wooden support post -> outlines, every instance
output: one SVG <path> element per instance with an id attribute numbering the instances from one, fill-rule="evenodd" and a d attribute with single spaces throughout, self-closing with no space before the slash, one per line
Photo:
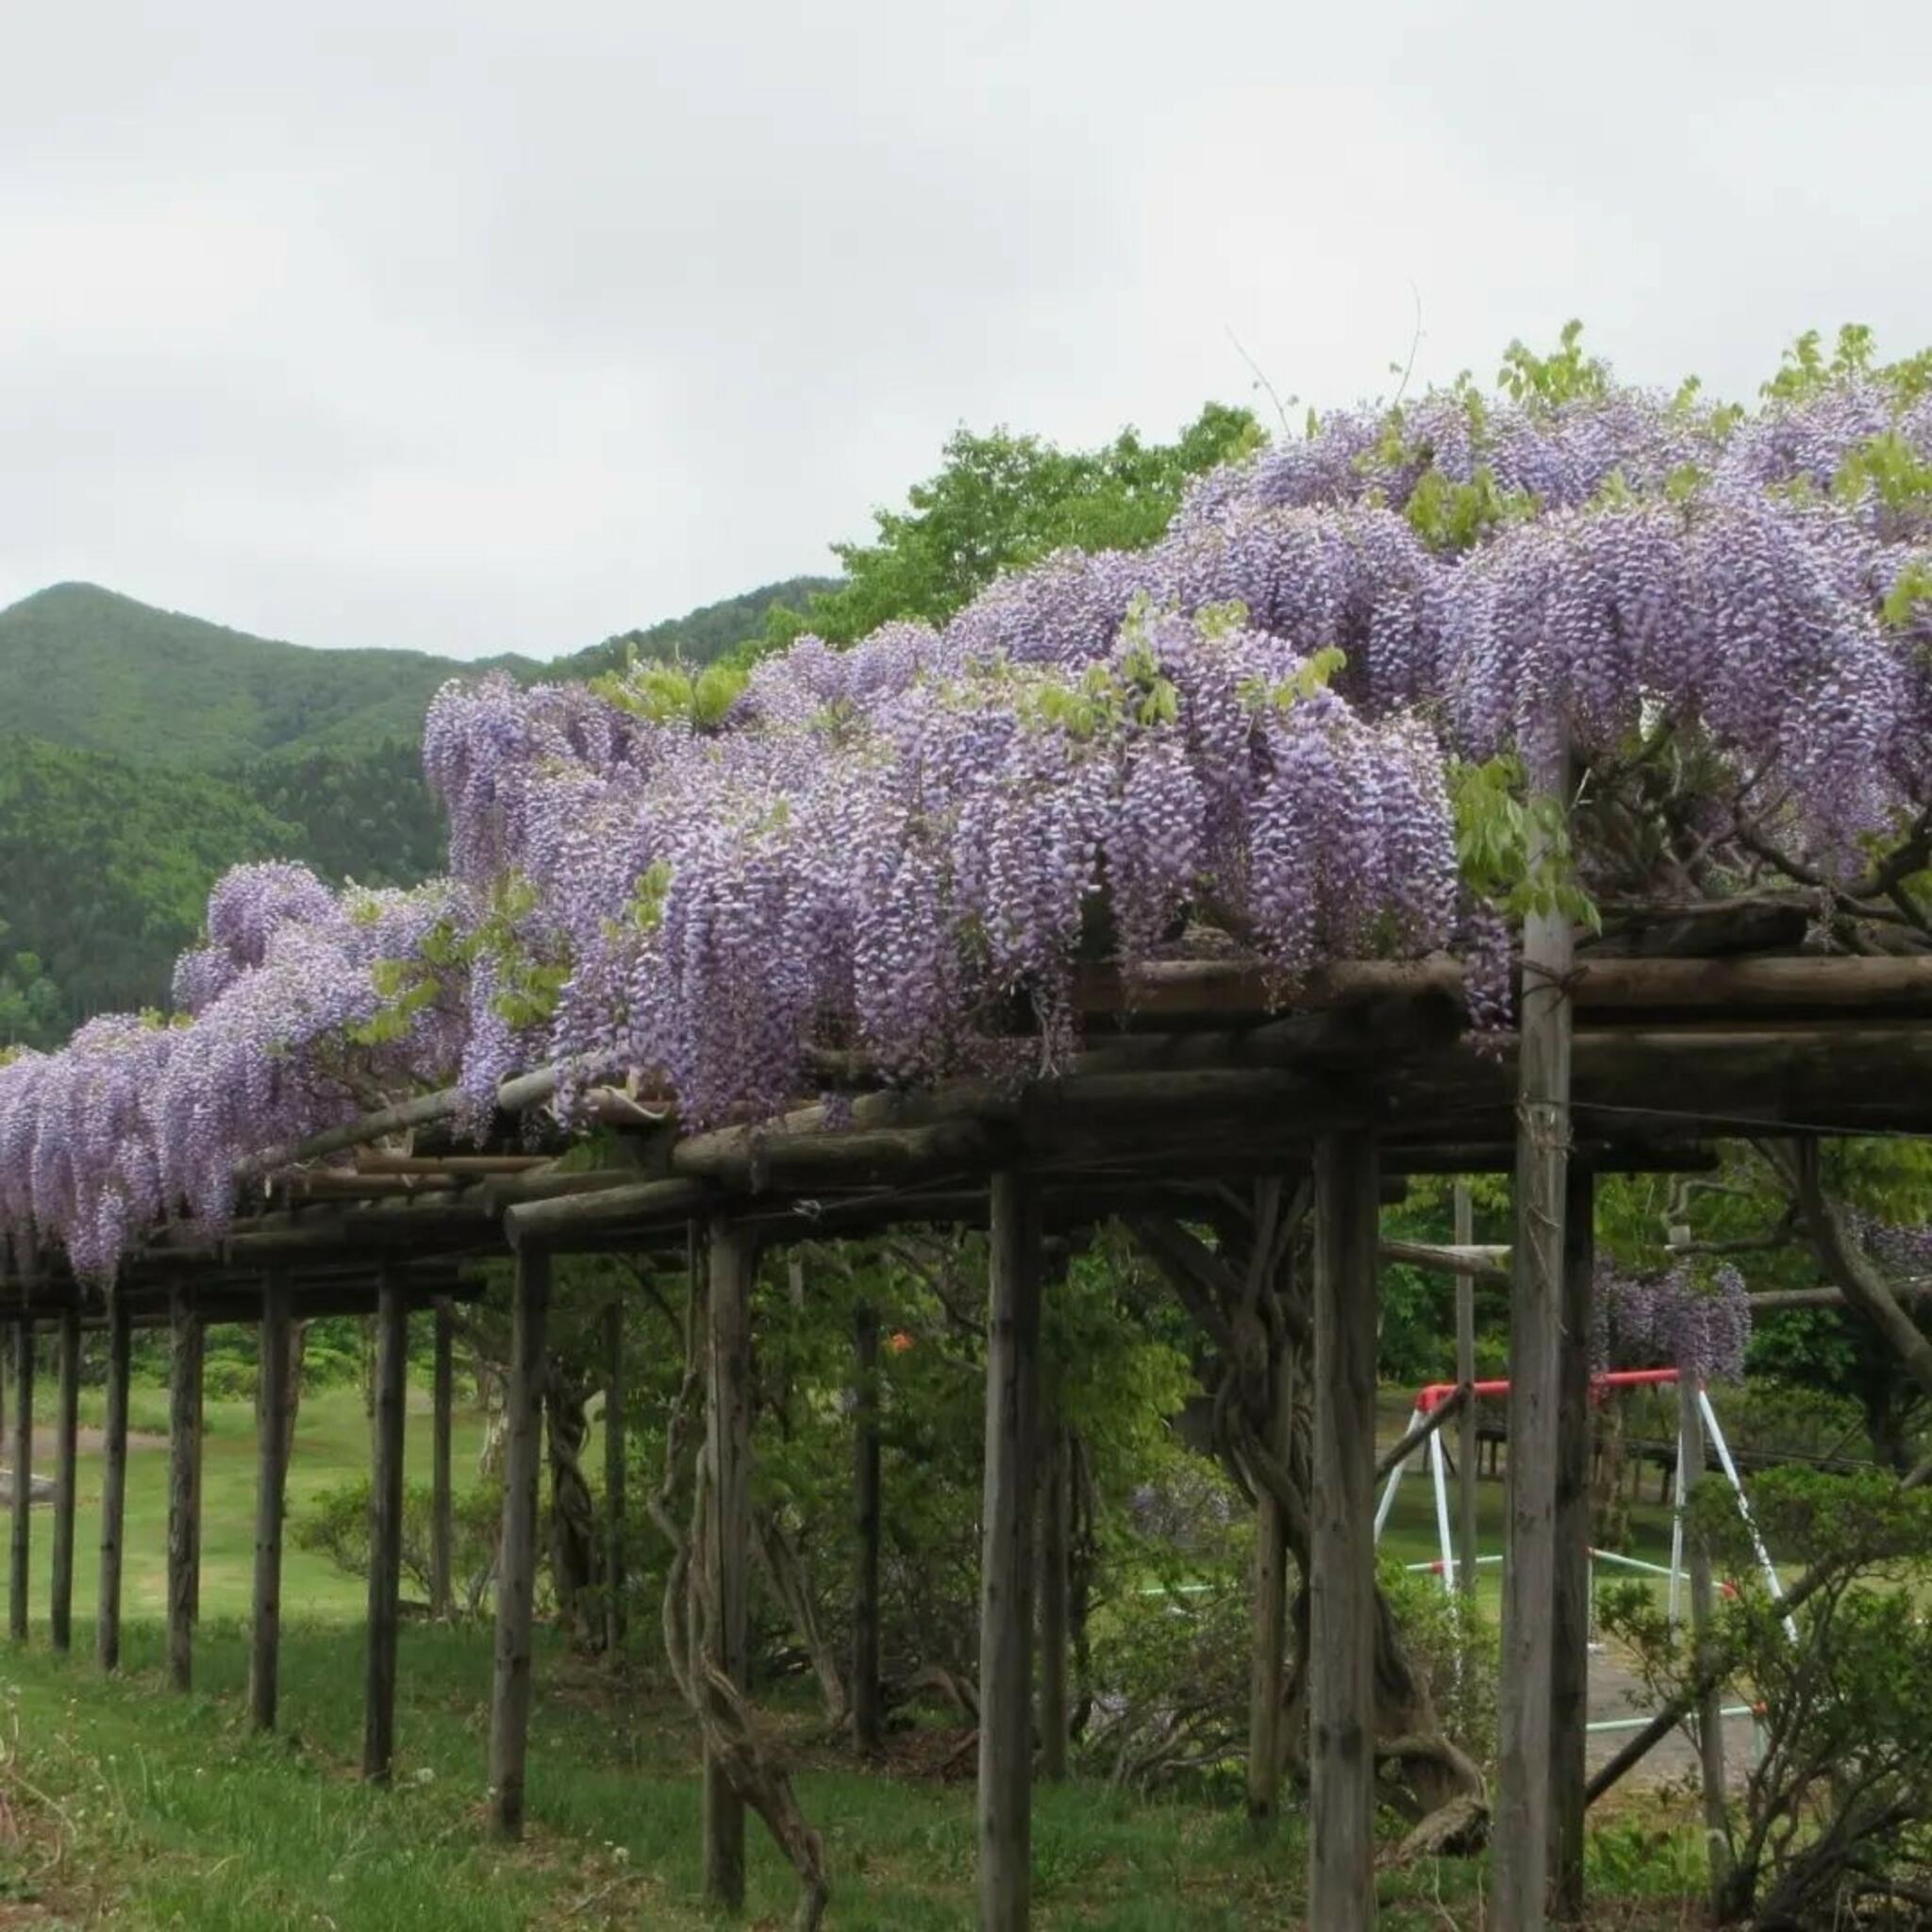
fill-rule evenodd
<path id="1" fill-rule="evenodd" d="M 383 1270 L 378 1290 L 368 1593 L 368 1636 L 362 1770 L 366 1780 L 388 1784 L 392 1774 L 403 1514 L 408 1310 L 403 1290 L 391 1270 Z"/>
<path id="2" fill-rule="evenodd" d="M 78 1436 L 78 1399 L 80 1362 L 80 1334 L 78 1309 L 70 1306 L 61 1312 L 58 1325 L 58 1345 L 56 1427 L 56 1466 L 50 1594 L 50 1637 L 53 1649 L 63 1654 L 71 1650 Z"/>
<path id="3" fill-rule="evenodd" d="M 103 1672 L 114 1672 L 119 1665 L 127 1443 L 131 1328 L 125 1294 L 119 1289 L 110 1292 L 108 1312 L 108 1350 L 106 1377 L 96 1643 L 96 1660 Z"/>
<path id="4" fill-rule="evenodd" d="M 1549 1739 L 1549 1888 L 1552 1916 L 1564 1920 L 1581 1919 L 1584 1906 L 1584 1840 L 1591 1607 L 1591 1462 L 1593 1419 L 1590 1390 L 1594 1247 L 1594 1176 L 1587 1166 L 1573 1162 L 1567 1176 L 1556 1450 L 1554 1590 L 1551 1601 L 1552 1681 Z"/>
<path id="5" fill-rule="evenodd" d="M 430 1574 L 431 1614 L 439 1620 L 447 1620 L 453 1611 L 453 1507 L 452 1457 L 453 1440 L 453 1310 L 447 1298 L 439 1298 L 435 1306 L 434 1354 L 432 1403 L 432 1477 Z"/>
<path id="6" fill-rule="evenodd" d="M 258 1487 L 251 1629 L 249 1703 L 251 1726 L 259 1731 L 275 1727 L 278 1693 L 281 1561 L 288 1457 L 290 1340 L 291 1303 L 291 1284 L 286 1274 L 273 1274 L 264 1285 L 259 1333 L 258 1381 Z"/>
<path id="7" fill-rule="evenodd" d="M 1722 1683 L 1714 1679 L 1698 1698 L 1696 1733 L 1699 1751 L 1702 1810 L 1706 1827 L 1710 1903 L 1715 1912 L 1722 1903 L 1730 1870 Z M 1715 1602 L 1713 1573 L 1706 1539 L 1687 1526 L 1684 1538 L 1691 1627 L 1700 1677 L 1707 1673 L 1711 1659 Z M 1689 1373 L 1678 1386 L 1678 1452 L 1685 1473 L 1686 1500 L 1706 1470 L 1706 1436 L 1697 1396 L 1698 1383 Z"/>
<path id="8" fill-rule="evenodd" d="M 1479 1451 L 1476 1402 L 1466 1400 L 1457 1418 L 1457 1583 L 1466 1602 L 1474 1604 L 1478 1578 L 1477 1463 Z M 1475 1379 L 1474 1279 L 1466 1274 L 1456 1276 L 1457 1381 L 1471 1386 Z M 1454 1240 L 1458 1248 L 1474 1245 L 1473 1202 L 1469 1183 L 1458 1180 L 1454 1191 Z"/>
<path id="9" fill-rule="evenodd" d="M 532 1669 L 532 1641 L 541 1443 L 541 1403 L 551 1267 L 547 1251 L 528 1246 L 518 1250 L 513 1289 L 513 1325 L 507 1407 L 504 1515 L 500 1545 L 490 1751 L 491 1803 L 494 1828 L 505 1837 L 517 1838 L 522 1832 Z"/>
<path id="10" fill-rule="evenodd" d="M 31 1321 L 22 1317 L 12 1324 L 14 1353 L 14 1398 L 11 1459 L 13 1477 L 8 1610 L 8 1634 L 14 1642 L 25 1642 L 29 1626 L 28 1585 L 31 1541 L 30 1521 L 32 1469 L 34 1367 L 34 1328 Z"/>
<path id="11" fill-rule="evenodd" d="M 199 1324 L 190 1291 L 178 1281 L 171 1287 L 170 1475 L 167 1556 L 168 1652 L 171 1681 L 180 1690 L 191 1689 L 194 1608 L 193 1574 L 198 1539 L 197 1516 L 199 1496 L 197 1471 L 203 1354 Z"/>
<path id="12" fill-rule="evenodd" d="M 604 1412 L 606 1546 L 605 1644 L 608 1658 L 615 1663 L 622 1656 L 625 1634 L 625 1465 L 626 1448 L 623 1303 L 614 1299 L 605 1312 L 606 1380 Z"/>
<path id="13" fill-rule="evenodd" d="M 741 1688 L 747 1683 L 750 1531 L 751 1405 L 750 1370 L 750 1300 L 757 1261 L 755 1234 L 747 1227 L 721 1221 L 711 1224 L 708 1252 L 707 1427 L 705 1451 L 709 1495 L 703 1549 L 704 1662 Z M 704 1899 L 711 1907 L 737 1910 L 744 1902 L 745 1807 L 720 1759 L 708 1749 L 704 1760 L 703 1810 Z"/>
<path id="14" fill-rule="evenodd" d="M 1507 1515 L 1501 1642 L 1498 1777 L 1493 1829 L 1493 1916 L 1512 1932 L 1541 1932 L 1547 1922 L 1549 1865 L 1549 1741 L 1554 1639 L 1551 1606 L 1556 1587 L 1556 1502 L 1571 1075 L 1573 942 L 1568 912 L 1555 907 L 1524 917 L 1509 1364 Z M 1564 759 L 1546 754 L 1531 760 L 1531 783 L 1544 804 L 1562 800 L 1567 790 Z M 1540 833 L 1532 861 L 1549 858 L 1549 837 Z"/>
<path id="15" fill-rule="evenodd" d="M 190 1418 L 189 1505 L 187 1522 L 186 1605 L 190 1620 L 198 1623 L 200 1608 L 199 1591 L 201 1577 L 206 1424 L 205 1407 L 205 1370 L 208 1324 L 197 1311 L 188 1327 L 192 1404 Z"/>
<path id="16" fill-rule="evenodd" d="M 879 1325 L 875 1310 L 861 1304 L 855 1312 L 855 1441 L 854 1504 L 858 1551 L 854 1599 L 852 1709 L 856 1748 L 863 1755 L 877 1751 L 883 1735 L 880 1673 L 880 1574 L 881 1525 L 878 1359 Z"/>
<path id="17" fill-rule="evenodd" d="M 1286 1510 L 1272 1491 L 1262 1485 L 1258 1492 L 1247 1784 L 1247 1816 L 1257 1832 L 1268 1830 L 1275 1823 L 1283 1755 L 1281 1741 L 1287 1666 L 1289 1533 Z M 1268 1448 L 1283 1465 L 1292 1461 L 1293 1375 L 1291 1356 L 1284 1347 L 1276 1352 L 1271 1374 Z"/>
<path id="18" fill-rule="evenodd" d="M 1357 1932 L 1374 1924 L 1374 1649 L 1376 1622 L 1374 1528 L 1374 1407 L 1377 1307 L 1378 1170 L 1374 1137 L 1354 1132 L 1317 1140 L 1314 1159 L 1315 1215 L 1313 1480 L 1309 1597 L 1309 1924 L 1327 1932 Z"/>
<path id="19" fill-rule="evenodd" d="M 1040 1776 L 1046 1781 L 1063 1782 L 1067 1775 L 1069 1745 L 1068 1660 L 1070 1618 L 1071 1458 L 1065 1427 L 1056 1418 L 1041 1430 L 1040 1461 L 1039 1591 L 1040 1686 L 1039 1690 Z"/>
<path id="20" fill-rule="evenodd" d="M 1040 1208 L 1034 1185 L 1014 1172 L 1002 1170 L 991 1176 L 990 1208 L 991 1266 L 984 1473 L 978 1805 L 980 1932 L 1024 1932 L 1030 1911 L 1032 1516 L 1041 1273 Z"/>

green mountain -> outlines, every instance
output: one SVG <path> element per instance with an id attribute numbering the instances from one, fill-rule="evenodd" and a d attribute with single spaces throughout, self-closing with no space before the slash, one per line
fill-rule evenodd
<path id="1" fill-rule="evenodd" d="M 0 1044 L 50 1044 L 92 1012 L 163 1004 L 174 957 L 197 935 L 208 887 L 230 864 L 268 857 L 302 859 L 328 878 L 408 886 L 441 868 L 446 827 L 421 777 L 420 729 L 428 699 L 447 678 L 500 666 L 521 678 L 591 676 L 635 655 L 710 660 L 760 631 L 772 605 L 803 603 L 825 580 L 799 577 L 624 634 L 547 665 L 514 656 L 464 663 L 416 652 L 317 650 L 251 636 L 82 584 L 57 585 L 0 612 Z"/>
<path id="2" fill-rule="evenodd" d="M 63 584 L 42 591 L 0 612 L 0 716 L 19 731 L 75 748 L 106 752 L 130 760 L 208 766 L 231 763 L 296 743 L 360 745 L 412 734 L 434 691 L 454 672 L 450 660 L 422 653 L 380 650 L 322 651 L 267 640 L 147 606 L 89 584 Z M 529 671 L 527 660 L 497 659 Z"/>

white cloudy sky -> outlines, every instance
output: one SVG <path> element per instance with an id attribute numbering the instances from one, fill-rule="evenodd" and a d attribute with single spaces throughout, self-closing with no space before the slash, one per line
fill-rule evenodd
<path id="1" fill-rule="evenodd" d="M 672 8 L 649 0 L 280 5 L 256 0 L 0 0 L 0 603 L 69 577 L 301 642 L 550 653 L 806 568 L 931 466 L 951 426 L 1003 422 L 1080 442 L 1131 423 L 1165 434 L 1210 396 L 1250 396 L 1231 331 L 1281 389 L 1326 404 L 1378 391 L 1423 313 L 1420 376 L 1489 370 L 1512 335 L 1543 343 L 1572 313 L 1628 375 L 1749 393 L 1797 329 L 1859 318 L 1900 351 L 1932 341 L 1932 7 L 1911 0 L 1798 7 L 1774 0 L 1296 5 L 1291 0 L 833 0 Z"/>

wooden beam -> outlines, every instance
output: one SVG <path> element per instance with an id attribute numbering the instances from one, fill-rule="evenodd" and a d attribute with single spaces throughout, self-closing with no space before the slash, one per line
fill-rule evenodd
<path id="1" fill-rule="evenodd" d="M 1373 1519 L 1376 1310 L 1377 1166 L 1374 1138 L 1355 1133 L 1318 1141 L 1315 1155 L 1313 1491 L 1309 1577 L 1309 1923 L 1327 1932 L 1360 1932 L 1374 1924 L 1374 1647 L 1376 1618 Z"/>
<path id="2" fill-rule="evenodd" d="M 8 1615 L 9 1636 L 14 1642 L 25 1642 L 29 1626 L 29 1574 L 31 1534 L 34 1367 L 34 1328 L 31 1321 L 16 1320 L 12 1323 L 14 1391 L 11 1459 L 13 1475 Z"/>
<path id="3" fill-rule="evenodd" d="M 541 1248 L 526 1247 L 518 1253 L 513 1287 L 513 1324 L 507 1407 L 504 1512 L 499 1560 L 490 1752 L 491 1806 L 494 1829 L 506 1838 L 522 1836 L 532 1669 L 532 1640 L 541 1446 L 541 1403 L 551 1267 L 549 1254 Z"/>
<path id="4" fill-rule="evenodd" d="M 1554 1637 L 1550 1608 L 1556 1590 L 1556 1504 L 1571 1087 L 1573 934 L 1567 914 L 1533 911 L 1525 917 L 1516 1114 L 1518 1148 L 1511 1307 L 1507 1537 L 1502 1612 L 1498 1780 L 1493 1826 L 1493 1914 L 1513 1932 L 1541 1932 L 1548 1920 L 1550 1732 Z M 1568 798 L 1563 758 L 1553 756 L 1532 765 L 1531 785 L 1544 805 Z M 1552 840 L 1542 834 L 1531 859 L 1548 858 Z M 1674 962 L 1612 962 L 1650 971 Z"/>
<path id="5" fill-rule="evenodd" d="M 78 1436 L 78 1401 L 80 1364 L 80 1332 L 76 1310 L 65 1309 L 58 1324 L 58 1375 L 56 1418 L 54 1516 L 50 1577 L 50 1639 L 53 1649 L 61 1654 L 71 1652 Z"/>
<path id="6" fill-rule="evenodd" d="M 659 1180 L 634 1183 L 588 1193 L 509 1207 L 502 1215 L 503 1234 L 514 1250 L 537 1244 L 571 1249 L 609 1237 L 621 1242 L 634 1226 L 648 1222 L 682 1223 L 703 1208 L 710 1191 L 691 1180 Z"/>
<path id="7" fill-rule="evenodd" d="M 401 1287 L 384 1274 L 377 1320 L 368 1591 L 368 1630 L 362 1774 L 369 1782 L 387 1785 L 392 1777 L 403 1517 L 408 1311 Z"/>
<path id="8" fill-rule="evenodd" d="M 131 1333 L 126 1306 L 118 1293 L 109 1295 L 103 1442 L 103 1467 L 95 1657 L 103 1672 L 117 1671 L 120 1658 L 125 1511 L 126 1486 Z"/>
<path id="9" fill-rule="evenodd" d="M 282 1551 L 289 1444 L 291 1297 L 287 1277 L 272 1275 L 262 1291 L 258 1374 L 258 1482 L 250 1649 L 249 1701 L 251 1725 L 258 1731 L 274 1730 L 277 1714 Z"/>
<path id="10" fill-rule="evenodd" d="M 751 1295 L 757 1266 L 757 1239 L 750 1230 L 728 1222 L 713 1221 L 708 1242 L 706 1472 L 709 1494 L 701 1560 L 707 1615 L 704 1631 L 704 1664 L 741 1689 L 747 1684 L 751 1526 Z M 744 1904 L 745 1806 L 721 1757 L 707 1748 L 703 1774 L 703 1878 L 705 1901 L 713 1909 L 738 1910 Z"/>
<path id="11" fill-rule="evenodd" d="M 1041 1311 L 1041 1236 L 1038 1199 L 1031 1182 L 1009 1169 L 992 1175 L 984 1478 L 979 1744 L 977 1793 L 980 1932 L 1024 1932 L 1030 1915 L 1030 1808 L 1032 1760 L 1032 1517 Z"/>
<path id="12" fill-rule="evenodd" d="M 605 1641 L 607 1656 L 613 1662 L 621 1657 L 625 1639 L 626 1525 L 625 1489 L 627 1446 L 623 1302 L 614 1298 L 605 1310 L 605 1400 L 604 1408 L 606 1559 Z"/>
<path id="13" fill-rule="evenodd" d="M 431 1615 L 447 1622 L 453 1611 L 453 1410 L 454 1390 L 453 1357 L 454 1321 L 449 1300 L 440 1297 L 435 1304 L 434 1351 L 432 1391 L 432 1458 L 430 1551 Z"/>
<path id="14" fill-rule="evenodd" d="M 880 1664 L 881 1608 L 880 1600 L 881 1520 L 878 1357 L 880 1325 L 874 1309 L 860 1303 L 854 1316 L 854 1512 L 857 1544 L 853 1626 L 853 1719 L 855 1745 L 861 1755 L 878 1750 L 883 1736 L 883 1707 Z"/>
<path id="15" fill-rule="evenodd" d="M 1568 1173 L 1560 1313 L 1554 1508 L 1554 1587 L 1550 1604 L 1552 1679 L 1549 1728 L 1549 1881 L 1552 1916 L 1568 1922 L 1583 1918 L 1591 1530 L 1590 1482 L 1594 1418 L 1590 1391 L 1594 1264 L 1594 1176 L 1587 1166 L 1573 1162 Z"/>
<path id="16" fill-rule="evenodd" d="M 167 1644 L 171 1682 L 184 1692 L 191 1688 L 194 1611 L 194 1573 L 198 1544 L 198 1474 L 203 1350 L 198 1321 L 190 1290 L 178 1281 L 172 1291 L 170 1400 L 170 1461 L 167 1546 Z"/>
<path id="17" fill-rule="evenodd" d="M 1445 1273 L 1466 1279 L 1504 1282 L 1510 1280 L 1509 1249 L 1506 1246 L 1478 1245 L 1472 1243 L 1436 1244 L 1390 1238 L 1379 1243 L 1379 1259 L 1386 1264 L 1401 1264 Z"/>

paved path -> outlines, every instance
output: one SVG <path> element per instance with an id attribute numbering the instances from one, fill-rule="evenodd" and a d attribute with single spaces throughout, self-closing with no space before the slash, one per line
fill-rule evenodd
<path id="1" fill-rule="evenodd" d="M 1591 1662 L 1591 1720 L 1649 1717 L 1658 1704 L 1633 1672 L 1607 1649 L 1593 1652 Z M 1624 1782 L 1632 1789 L 1650 1788 L 1695 1776 L 1699 1760 L 1681 1728 L 1658 1743 Z M 1753 1725 L 1748 1716 L 1726 1720 L 1724 1726 L 1727 1781 L 1735 1783 L 1751 1752 Z M 1587 1765 L 1592 1774 L 1608 1761 L 1630 1738 L 1630 1731 L 1591 1733 L 1586 1743 Z"/>

